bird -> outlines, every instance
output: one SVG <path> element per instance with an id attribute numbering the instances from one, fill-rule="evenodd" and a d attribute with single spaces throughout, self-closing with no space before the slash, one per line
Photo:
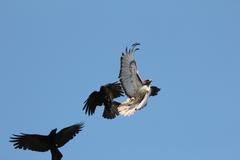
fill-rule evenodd
<path id="1" fill-rule="evenodd" d="M 84 103 L 83 111 L 84 110 L 85 110 L 85 114 L 89 115 L 93 115 L 95 112 L 97 106 L 101 106 L 104 105 L 104 110 L 102 116 L 104 118 L 109 119 L 113 119 L 119 114 L 117 108 L 120 103 L 121 102 L 114 101 L 115 98 L 119 98 L 117 97 L 123 96 L 124 92 L 123 91 L 120 83 L 118 82 L 114 82 L 112 83 L 108 83 L 104 85 L 101 86 L 99 91 L 93 91 L 88 97 Z"/>
<path id="2" fill-rule="evenodd" d="M 12 142 L 15 149 L 21 149 L 26 150 L 26 149 L 34 151 L 43 152 L 49 151 L 50 150 L 52 158 L 52 160 L 60 160 L 63 156 L 61 152 L 57 149 L 63 146 L 67 143 L 81 131 L 84 126 L 84 123 L 78 123 L 62 129 L 57 133 L 57 128 L 53 129 L 48 135 L 30 134 L 21 133 L 20 135 L 15 135 L 14 133 L 12 137 L 10 137 L 10 142 Z"/>
<path id="3" fill-rule="evenodd" d="M 120 59 L 120 70 L 119 77 L 118 77 L 125 94 L 128 98 L 118 106 L 118 111 L 120 115 L 127 116 L 133 115 L 136 111 L 141 109 L 147 105 L 147 103 L 149 96 L 156 96 L 160 90 L 161 89 L 156 86 L 151 86 L 152 80 L 148 79 L 144 80 L 142 80 L 138 71 L 136 61 L 134 57 L 134 53 L 140 49 L 136 47 L 140 45 L 140 43 L 134 43 L 129 50 L 126 46 L 126 48 L 125 53 L 122 53 L 122 55 Z"/>

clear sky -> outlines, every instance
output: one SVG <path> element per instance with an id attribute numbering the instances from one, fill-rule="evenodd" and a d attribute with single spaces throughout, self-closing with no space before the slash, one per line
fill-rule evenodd
<path id="1" fill-rule="evenodd" d="M 83 131 L 74 139 L 60 149 L 64 156 L 62 160 L 71 160 L 75 159 L 94 160 L 98 159 L 107 160 L 137 159 L 142 160 L 150 159 L 155 160 L 240 160 L 240 93 L 240 2 L 236 0 L 203 0 L 199 1 L 183 0 L 155 0 L 135 1 L 127 0 L 116 1 L 104 0 L 99 1 L 59 0 L 43 0 L 39 1 L 25 0 L 1 0 L 0 5 L 0 103 L 1 110 L 0 115 L 0 160 L 19 160 L 28 159 L 36 160 L 51 159 L 50 152 L 43 153 L 19 150 L 13 148 L 9 141 L 10 134 L 30 133 L 48 134 L 50 130 L 55 128 L 59 129 L 82 121 L 86 123 Z M 139 71 L 143 79 L 153 79 L 153 84 L 163 88 L 158 96 L 149 98 L 148 106 L 131 117 L 119 117 L 113 120 L 106 120 L 101 117 L 102 108 L 98 108 L 94 116 L 87 117 L 82 110 L 83 103 L 91 92 L 99 89 L 100 85 L 117 80 L 119 69 L 121 52 L 128 46 L 136 42 L 141 43 L 140 50 L 135 54 Z"/>

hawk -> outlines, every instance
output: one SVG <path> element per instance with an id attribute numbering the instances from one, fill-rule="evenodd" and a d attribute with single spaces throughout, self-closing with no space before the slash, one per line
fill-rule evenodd
<path id="1" fill-rule="evenodd" d="M 10 137 L 10 142 L 12 142 L 15 149 L 22 149 L 26 150 L 26 149 L 34 151 L 43 152 L 49 151 L 50 150 L 52 156 L 52 160 L 60 160 L 63 156 L 59 150 L 57 149 L 63 146 L 76 136 L 82 129 L 84 124 L 80 123 L 64 128 L 57 133 L 57 129 L 53 129 L 48 135 L 30 134 L 26 134 L 22 133 L 19 135 L 14 135 L 13 133 L 13 137 Z"/>
<path id="2" fill-rule="evenodd" d="M 140 49 L 136 47 L 141 44 L 138 43 L 134 43 L 130 49 L 126 48 L 125 53 L 122 53 L 121 60 L 120 59 L 121 64 L 120 68 L 119 79 L 121 83 L 121 85 L 125 93 L 128 97 L 127 100 L 121 103 L 118 108 L 119 114 L 125 116 L 129 116 L 133 114 L 138 110 L 142 108 L 147 105 L 147 103 L 149 96 L 153 96 L 157 95 L 160 90 L 160 88 L 151 85 L 152 80 L 147 79 L 143 81 L 140 77 L 139 73 L 138 72 L 136 62 L 134 57 L 134 53 L 138 50 Z"/>
<path id="3" fill-rule="evenodd" d="M 123 91 L 120 83 L 119 82 L 115 82 L 113 83 L 109 83 L 102 86 L 101 86 L 99 91 L 94 91 L 92 92 L 84 103 L 83 111 L 84 110 L 85 110 L 85 114 L 92 115 L 93 115 L 95 111 L 97 106 L 101 106 L 104 105 L 104 110 L 102 116 L 107 119 L 112 119 L 116 117 L 119 114 L 117 108 L 118 107 L 120 103 L 116 101 L 113 101 L 113 99 L 123 96 L 124 92 Z"/>

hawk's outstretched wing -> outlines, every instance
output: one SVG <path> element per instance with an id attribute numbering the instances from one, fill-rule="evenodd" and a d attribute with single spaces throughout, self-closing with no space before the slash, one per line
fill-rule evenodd
<path id="1" fill-rule="evenodd" d="M 64 128 L 58 132 L 56 136 L 56 140 L 58 147 L 62 147 L 64 145 L 74 137 L 81 131 L 84 126 L 84 123 L 80 123 L 78 124 L 77 124 Z"/>
<path id="2" fill-rule="evenodd" d="M 20 135 L 13 135 L 13 137 L 10 137 L 10 142 L 14 143 L 14 146 L 17 150 L 17 148 L 26 150 L 27 149 L 34 151 L 44 152 L 49 150 L 50 148 L 49 144 L 48 143 L 48 137 L 43 135 L 33 134 L 23 134 L 23 133 Z"/>
<path id="3" fill-rule="evenodd" d="M 126 49 L 125 53 L 122 54 L 121 59 L 121 64 L 119 78 L 126 95 L 129 97 L 134 97 L 134 96 L 140 87 L 142 87 L 142 81 L 138 73 L 135 59 L 134 58 L 134 52 L 140 48 L 136 48 L 137 45 L 141 45 L 138 43 L 134 43 L 136 44 L 133 44 L 131 49 L 126 48 Z"/>
<path id="4" fill-rule="evenodd" d="M 141 109 L 147 105 L 147 103 L 149 96 L 153 96 L 157 95 L 160 89 L 159 88 L 155 86 L 151 86 L 152 81 L 148 79 L 143 81 L 141 79 L 139 74 L 138 74 L 136 62 L 133 55 L 138 48 L 135 47 L 140 43 L 136 43 L 132 45 L 132 48 L 128 49 L 126 48 L 126 52 L 122 54 L 121 59 L 121 64 L 119 78 L 126 95 L 128 96 L 128 99 L 120 104 L 118 107 L 118 111 L 120 115 L 128 116 L 134 114 L 136 111 Z"/>

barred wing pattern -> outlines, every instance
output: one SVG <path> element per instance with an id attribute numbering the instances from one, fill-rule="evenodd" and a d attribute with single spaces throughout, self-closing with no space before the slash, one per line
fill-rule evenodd
<path id="1" fill-rule="evenodd" d="M 125 93 L 128 97 L 134 97 L 138 90 L 143 85 L 139 75 L 138 74 L 136 62 L 134 58 L 134 52 L 140 48 L 136 48 L 137 45 L 139 45 L 139 43 L 134 43 L 136 44 L 133 44 L 131 49 L 126 48 L 126 49 L 125 53 L 122 54 L 121 59 L 121 64 L 119 78 Z"/>

